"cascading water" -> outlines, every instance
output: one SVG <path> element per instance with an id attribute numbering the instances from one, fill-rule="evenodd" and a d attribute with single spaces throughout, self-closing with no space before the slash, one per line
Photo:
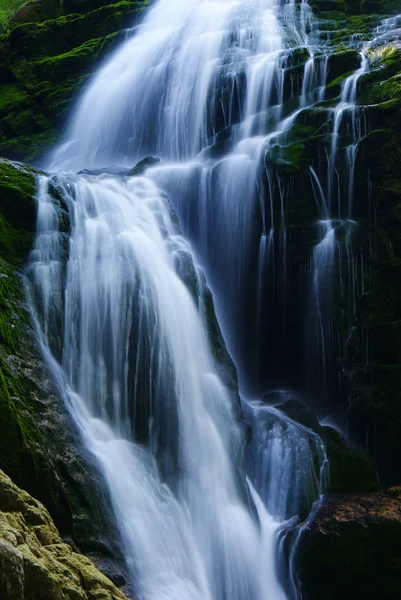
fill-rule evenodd
<path id="1" fill-rule="evenodd" d="M 48 193 L 49 179 L 41 179 L 39 198 L 38 235 L 28 274 L 42 326 L 42 342 L 45 348 L 55 350 L 49 334 L 51 310 L 58 312 L 56 321 L 64 325 L 61 365 L 52 367 L 65 379 L 65 396 L 89 450 L 95 455 L 107 481 L 139 598 L 281 599 L 285 597 L 274 571 L 274 549 L 278 524 L 259 505 L 260 526 L 249 508 L 245 486 L 236 471 L 242 436 L 233 416 L 234 400 L 217 374 L 202 320 L 192 296 L 180 277 L 180 270 L 186 271 L 185 265 L 194 271 L 194 291 L 199 302 L 203 301 L 188 246 L 173 225 L 165 199 L 150 179 L 134 177 L 123 183 L 111 177 L 93 178 L 82 176 L 65 181 L 64 191 L 72 221 L 68 262 L 63 268 L 62 233 L 57 232 L 57 213 Z M 65 279 L 64 302 L 60 292 Z"/>
<path id="2" fill-rule="evenodd" d="M 281 521 L 308 514 L 313 504 L 325 489 L 327 473 L 327 459 L 324 445 L 318 435 L 306 427 L 296 423 L 277 409 L 259 401 L 253 401 L 245 404 L 245 414 L 252 428 L 252 437 L 247 450 L 248 473 L 256 489 L 270 513 Z M 280 399 L 287 396 L 285 392 L 276 392 L 274 396 Z"/>
<path id="3" fill-rule="evenodd" d="M 308 510 L 322 491 L 325 452 L 318 436 L 275 410 L 251 401 L 243 406 L 254 431 L 247 455 L 249 487 L 241 471 L 243 437 L 235 415 L 236 397 L 208 339 L 204 278 L 196 263 L 200 261 L 216 300 L 217 310 L 229 348 L 239 367 L 241 391 L 252 388 L 253 362 L 261 371 L 259 337 L 267 319 L 284 328 L 287 249 L 286 205 L 289 191 L 274 168 L 273 160 L 282 161 L 278 139 L 287 133 L 302 110 L 323 99 L 327 72 L 327 56 L 316 54 L 318 39 L 308 3 L 279 3 L 274 0 L 244 1 L 158 0 L 143 23 L 101 69 L 78 104 L 67 139 L 51 156 L 47 168 L 57 172 L 70 228 L 60 227 L 60 217 L 51 200 L 52 179 L 44 178 L 40 182 L 38 232 L 29 270 L 30 292 L 44 351 L 89 450 L 95 455 L 107 482 L 139 599 L 280 600 L 285 597 L 277 570 L 277 545 L 281 523 Z M 66 173 L 113 164 L 130 167 L 149 154 L 164 161 L 135 177 L 72 175 Z M 270 282 L 276 289 L 267 317 L 263 296 Z M 315 172 L 317 199 L 328 214 L 329 206 Z M 196 260 L 180 231 L 191 240 Z"/>
<path id="4" fill-rule="evenodd" d="M 135 36 L 125 44 L 99 73 L 80 102 L 66 142 L 56 149 L 49 163 L 49 169 L 79 170 L 83 168 L 101 167 L 111 163 L 130 166 L 146 155 L 158 155 L 166 163 L 148 173 L 160 188 L 168 191 L 178 213 L 184 234 L 188 236 L 207 273 L 208 280 L 213 289 L 230 350 L 238 364 L 243 387 L 251 387 L 253 365 L 258 362 L 248 349 L 257 347 L 256 339 L 263 326 L 250 316 L 258 311 L 249 306 L 248 279 L 250 271 L 255 279 L 259 248 L 253 241 L 269 231 L 276 258 L 285 257 L 287 241 L 285 218 L 276 223 L 275 204 L 280 201 L 283 217 L 287 192 L 270 172 L 264 158 L 274 146 L 279 135 L 289 129 L 299 111 L 322 97 L 326 75 L 326 59 L 313 56 L 318 37 L 311 32 L 312 13 L 307 3 L 279 3 L 274 0 L 206 2 L 198 0 L 188 2 L 163 0 L 157 3 Z M 270 185 L 272 211 L 264 214 L 264 188 Z M 296 99 L 297 111 L 287 114 L 284 101 Z M 284 273 L 277 292 L 285 287 Z M 291 72 L 296 69 L 303 71 L 295 78 Z M 280 309 L 281 299 L 271 308 Z M 257 183 L 269 178 L 262 186 Z M 265 274 L 267 264 L 260 269 Z M 305 56 L 311 57 L 302 65 Z"/>

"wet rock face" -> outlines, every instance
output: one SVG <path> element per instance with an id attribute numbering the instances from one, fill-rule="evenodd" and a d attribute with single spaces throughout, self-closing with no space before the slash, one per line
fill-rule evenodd
<path id="1" fill-rule="evenodd" d="M 375 463 L 360 449 L 354 449 L 349 446 L 343 436 L 332 427 L 320 425 L 315 414 L 297 399 L 289 399 L 276 407 L 292 419 L 316 433 L 325 444 L 329 466 L 329 472 L 328 491 L 335 492 L 372 492 L 380 489 Z"/>
<path id="2" fill-rule="evenodd" d="M 393 488 L 387 491 L 368 495 L 327 495 L 312 524 L 305 530 L 298 549 L 297 570 L 302 582 L 302 589 L 305 600 L 349 598 L 353 600 L 393 600 L 399 597 L 401 586 L 401 488 Z"/>
<path id="3" fill-rule="evenodd" d="M 143 159 L 134 167 L 125 174 L 128 176 L 139 176 L 145 173 L 146 170 L 151 167 L 156 165 L 161 162 L 160 158 L 150 156 Z"/>
<path id="4" fill-rule="evenodd" d="M 1 597 L 5 600 L 68 600 L 126 600 L 126 596 L 109 579 L 99 572 L 88 558 L 75 552 L 62 539 L 45 507 L 26 492 L 17 487 L 10 478 L 0 471 L 0 581 Z"/>
<path id="5" fill-rule="evenodd" d="M 358 82 L 356 99 L 363 131 L 355 163 L 352 222 L 342 222 L 340 217 L 348 214 L 347 204 L 349 184 L 346 149 L 350 144 L 352 128 L 351 114 L 345 114 L 340 128 L 336 168 L 339 183 L 333 206 L 338 206 L 333 231 L 335 250 L 332 262 L 330 290 L 321 303 L 322 318 L 326 331 L 325 383 L 320 362 L 323 353 L 316 353 L 316 333 L 310 325 L 313 318 L 313 294 L 311 287 L 314 265 L 314 251 L 322 237 L 318 227 L 322 216 L 316 208 L 310 167 L 317 175 L 325 191 L 327 186 L 329 157 L 333 140 L 333 109 L 340 100 L 341 85 L 359 63 L 354 49 L 343 49 L 354 44 L 351 39 L 372 40 L 381 17 L 365 12 L 358 3 L 333 2 L 330 12 L 327 3 L 313 5 L 322 30 L 331 28 L 329 47 L 331 53 L 325 100 L 299 113 L 290 129 L 277 140 L 277 146 L 266 156 L 266 167 L 272 174 L 271 179 L 279 178 L 283 200 L 287 239 L 286 254 L 283 258 L 281 238 L 277 235 L 272 259 L 262 287 L 263 306 L 261 310 L 266 316 L 257 332 L 262 366 L 255 376 L 261 383 L 256 395 L 272 388 L 301 390 L 319 416 L 330 416 L 377 463 L 381 482 L 386 487 L 401 482 L 401 463 L 393 457 L 401 455 L 401 306 L 399 299 L 401 292 L 401 239 L 400 235 L 401 205 L 400 85 L 401 57 L 397 30 L 367 50 L 371 68 Z M 279 223 L 280 196 L 272 186 L 264 196 L 266 215 L 273 196 L 275 224 Z M 396 3 L 376 3 L 377 12 L 400 10 Z M 255 345 L 251 339 L 247 347 L 253 372 L 257 363 L 249 349 Z M 249 319 L 252 325 L 252 309 L 248 308 Z"/>

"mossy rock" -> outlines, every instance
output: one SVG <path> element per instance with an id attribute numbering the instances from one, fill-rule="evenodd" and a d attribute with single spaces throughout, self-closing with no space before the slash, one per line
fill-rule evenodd
<path id="1" fill-rule="evenodd" d="M 36 227 L 36 215 L 35 188 L 36 184 L 35 179 L 35 175 L 38 171 L 29 166 L 0 159 L 0 212 L 10 225 L 27 231 L 33 233 Z"/>
<path id="2" fill-rule="evenodd" d="M 110 580 L 97 570 L 88 558 L 74 552 L 70 546 L 63 542 L 48 512 L 43 505 L 17 486 L 0 470 L 0 586 L 5 600 L 20 600 L 25 597 L 34 600 L 64 600 L 68 598 L 76 600 L 127 600 L 125 595 Z"/>
<path id="3" fill-rule="evenodd" d="M 109 2 L 102 0 L 59 2 L 55 0 L 36 0 L 21 8 L 10 21 L 8 30 L 0 36 L 2 55 L 0 59 L 0 153 L 12 159 L 38 161 L 60 137 L 65 130 L 67 114 L 79 94 L 104 57 L 114 49 L 118 43 L 126 37 L 126 28 L 132 27 L 139 20 L 148 1 L 133 1 Z"/>
<path id="4" fill-rule="evenodd" d="M 355 71 L 359 66 L 360 62 L 360 58 L 356 50 L 352 49 L 342 50 L 344 51 L 335 52 L 329 56 L 327 67 L 328 68 L 327 85 L 344 75 Z"/>

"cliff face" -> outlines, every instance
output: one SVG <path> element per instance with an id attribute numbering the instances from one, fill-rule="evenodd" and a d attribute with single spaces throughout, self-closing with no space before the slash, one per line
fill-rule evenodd
<path id="1" fill-rule="evenodd" d="M 326 384 L 313 372 L 309 374 L 307 385 L 316 410 L 322 415 L 328 414 L 364 448 L 378 464 L 381 480 L 386 486 L 401 482 L 401 464 L 394 458 L 401 455 L 401 372 L 400 253 L 401 149 L 399 132 L 401 127 L 401 50 L 398 32 L 393 35 L 371 45 L 366 52 L 370 62 L 370 70 L 359 78 L 357 85 L 357 103 L 361 116 L 362 138 L 359 143 L 355 162 L 352 217 L 357 225 L 345 221 L 348 213 L 349 181 L 347 149 L 350 143 L 353 125 L 350 118 L 344 118 L 338 134 L 338 148 L 335 166 L 339 188 L 335 254 L 331 268 L 334 275 L 331 295 L 323 309 L 323 319 L 334 336 L 328 343 Z M 268 166 L 279 174 L 287 200 L 286 213 L 288 236 L 288 266 L 290 274 L 286 286 L 287 297 L 293 298 L 287 313 L 290 324 L 283 348 L 291 348 L 292 355 L 285 349 L 277 358 L 296 380 L 302 379 L 302 370 L 307 369 L 301 357 L 304 347 L 303 317 L 310 303 L 308 258 L 319 240 L 316 224 L 320 217 L 316 205 L 310 171 L 311 166 L 322 182 L 327 180 L 327 160 L 332 148 L 333 118 L 331 110 L 337 105 L 343 80 L 361 63 L 350 39 L 358 33 L 358 39 L 373 40 L 382 17 L 377 12 L 397 10 L 397 3 L 355 3 L 321 2 L 316 9 L 320 29 L 328 32 L 330 53 L 325 101 L 300 113 L 290 131 L 280 139 L 276 154 L 270 155 Z M 271 347 L 277 349 L 280 330 L 269 330 Z M 291 85 L 300 85 L 299 76 L 295 73 Z"/>

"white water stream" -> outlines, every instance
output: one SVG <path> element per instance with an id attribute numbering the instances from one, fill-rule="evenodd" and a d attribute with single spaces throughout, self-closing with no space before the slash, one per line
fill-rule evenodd
<path id="1" fill-rule="evenodd" d="M 241 434 L 233 416 L 233 398 L 218 377 L 205 333 L 206 329 L 188 289 L 179 277 L 177 264 L 184 259 L 191 261 L 187 244 L 177 233 L 161 193 L 148 178 L 131 178 L 124 184 L 108 176 L 100 178 L 70 178 L 65 187 L 73 221 L 65 280 L 64 315 L 59 315 L 65 326 L 61 368 L 66 383 L 65 396 L 89 450 L 95 455 L 107 481 L 139 598 L 198 599 L 284 599 L 274 568 L 275 535 L 278 526 L 258 502 L 259 524 L 246 502 L 245 486 L 236 472 L 236 455 L 241 451 Z M 56 210 L 47 192 L 48 180 L 43 177 L 39 197 L 38 237 L 31 259 L 30 274 L 37 292 L 36 303 L 42 310 L 44 348 L 52 346 L 47 334 L 50 308 L 59 302 L 63 276 Z M 143 444 L 133 443 L 135 419 L 144 419 Z"/>
<path id="2" fill-rule="evenodd" d="M 327 57 L 314 57 L 316 41 L 309 36 L 312 15 L 307 3 L 281 3 L 274 0 L 157 0 L 136 33 L 117 50 L 97 74 L 78 103 L 66 140 L 52 153 L 46 168 L 58 174 L 71 225 L 67 249 L 66 234 L 58 231 L 59 215 L 49 193 L 50 179 L 42 178 L 39 193 L 38 235 L 29 270 L 33 310 L 40 325 L 42 346 L 87 446 L 96 457 L 108 486 L 133 582 L 140 600 L 285 600 L 278 568 L 278 534 L 283 523 L 310 505 L 322 490 L 313 465 L 317 456 L 322 468 L 326 458 L 318 438 L 277 411 L 250 402 L 248 409 L 254 422 L 249 486 L 242 471 L 243 434 L 236 420 L 236 395 L 230 390 L 220 364 L 214 357 L 207 330 L 203 275 L 195 263 L 201 262 L 215 296 L 220 320 L 234 358 L 240 353 L 244 296 L 250 295 L 243 282 L 255 252 L 260 264 L 273 265 L 273 239 L 279 235 L 285 264 L 286 240 L 285 193 L 264 163 L 265 156 L 304 108 L 323 99 L 327 70 Z M 75 175 L 70 172 L 113 164 L 130 168 L 147 155 L 159 156 L 164 162 L 135 177 Z M 258 182 L 263 171 L 269 188 L 278 187 L 280 207 L 275 206 L 272 192 L 267 216 L 262 209 Z M 256 249 L 252 249 L 252 234 L 256 217 L 263 222 Z M 354 86 L 339 106 L 337 116 L 354 101 Z M 331 214 L 321 249 L 329 255 Z M 262 265 L 257 265 L 258 296 L 262 294 Z M 286 73 L 301 66 L 300 84 Z M 59 363 L 54 359 L 58 338 L 61 342 Z M 322 192 L 317 200 L 331 210 Z M 182 234 L 191 240 L 197 259 Z"/>

